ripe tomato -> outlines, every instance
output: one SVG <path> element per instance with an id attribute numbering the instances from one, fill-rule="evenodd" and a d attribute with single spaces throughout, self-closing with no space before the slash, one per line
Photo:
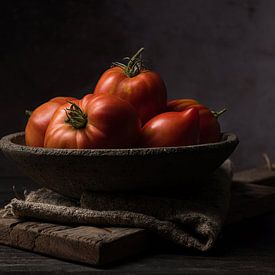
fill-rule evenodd
<path id="1" fill-rule="evenodd" d="M 61 105 L 65 104 L 66 103 L 69 101 L 77 100 L 75 99 L 77 98 L 69 97 L 56 97 L 49 100 L 51 102 L 57 103 Z"/>
<path id="2" fill-rule="evenodd" d="M 48 127 L 45 136 L 44 146 L 54 148 L 76 148 L 80 149 L 91 148 L 128 148 L 136 145 L 140 136 L 141 128 L 141 124 L 135 109 L 127 102 L 117 97 L 106 94 L 95 95 L 91 94 L 85 96 L 82 100 L 75 101 L 71 103 L 67 103 L 59 107 L 54 114 Z"/>
<path id="3" fill-rule="evenodd" d="M 25 137 L 26 145 L 36 147 L 43 147 L 45 134 L 47 128 L 51 118 L 56 110 L 59 106 L 64 104 L 65 103 L 69 100 L 70 101 L 75 100 L 74 98 L 70 97 L 56 97 L 52 99 L 36 108 L 31 114 L 28 120 L 25 130 Z"/>
<path id="4" fill-rule="evenodd" d="M 144 69 L 141 56 L 143 49 L 142 47 L 129 61 L 127 65 L 121 63 L 115 62 L 113 67 L 104 72 L 100 78 L 95 88 L 94 94 L 105 93 L 117 96 L 131 103 L 135 108 L 143 124 L 156 115 L 166 110 L 167 93 L 165 84 L 160 75 L 152 71 Z"/>
<path id="5" fill-rule="evenodd" d="M 141 142 L 143 147 L 160 147 L 177 146 L 192 145 L 198 143 L 199 133 L 199 115 L 197 109 L 193 108 L 180 112 L 168 112 L 160 114 L 153 118 L 144 125 L 142 129 L 142 135 Z"/>
<path id="6" fill-rule="evenodd" d="M 179 99 L 175 100 L 172 100 L 167 102 L 168 111 L 181 111 L 185 109 L 187 108 L 185 107 L 189 107 L 194 105 L 198 105 L 199 103 L 199 102 L 193 99 Z"/>
<path id="7" fill-rule="evenodd" d="M 226 111 L 225 109 L 219 112 L 212 112 L 211 110 L 204 106 L 200 104 L 195 100 L 191 99 L 180 99 L 176 100 L 173 100 L 168 102 L 168 110 L 171 111 L 181 111 L 186 110 L 190 108 L 195 108 L 198 110 L 200 118 L 200 138 L 199 142 L 200 144 L 211 143 L 220 141 L 221 136 L 221 132 L 220 125 L 217 119 L 220 115 Z"/>

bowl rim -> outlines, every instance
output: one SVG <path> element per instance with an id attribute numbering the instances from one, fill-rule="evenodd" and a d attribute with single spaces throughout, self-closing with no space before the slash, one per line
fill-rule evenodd
<path id="1" fill-rule="evenodd" d="M 162 153 L 166 154 L 178 152 L 186 152 L 201 151 L 215 149 L 231 145 L 237 146 L 239 142 L 237 135 L 233 133 L 227 132 L 222 134 L 222 141 L 214 143 L 201 144 L 195 145 L 182 146 L 174 147 L 162 147 L 140 148 L 132 148 L 110 149 L 63 149 L 55 148 L 33 147 L 25 145 L 19 144 L 12 141 L 16 138 L 21 138 L 25 135 L 25 131 L 10 134 L 5 136 L 0 139 L 0 148 L 3 151 L 19 151 L 32 154 L 55 155 L 65 155 L 98 156 L 107 155 L 105 156 L 136 155 L 147 155 L 153 154 L 153 155 Z"/>

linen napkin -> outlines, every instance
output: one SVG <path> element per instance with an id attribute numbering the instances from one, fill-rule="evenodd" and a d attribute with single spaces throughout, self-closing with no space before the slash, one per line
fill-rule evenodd
<path id="1" fill-rule="evenodd" d="M 82 194 L 80 201 L 72 200 L 45 188 L 41 188 L 26 195 L 25 199 L 21 199 L 13 198 L 9 204 L 5 206 L 5 215 L 12 216 L 22 219 L 36 219 L 45 222 L 51 222 L 61 224 L 74 224 L 104 226 L 115 226 L 134 227 L 147 229 L 172 242 L 185 248 L 189 248 L 201 251 L 207 251 L 213 247 L 224 223 L 229 208 L 232 173 L 232 163 L 228 160 L 208 178 L 198 183 L 194 182 L 192 190 L 169 190 L 165 193 L 146 194 L 86 192 Z"/>

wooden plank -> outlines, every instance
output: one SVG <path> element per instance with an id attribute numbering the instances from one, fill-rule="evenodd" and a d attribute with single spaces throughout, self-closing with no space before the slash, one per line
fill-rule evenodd
<path id="1" fill-rule="evenodd" d="M 235 183 L 248 183 L 275 186 L 275 170 L 268 169 L 266 166 L 262 166 L 264 167 L 259 167 L 251 169 L 241 171 L 234 174 L 233 181 Z"/>
<path id="2" fill-rule="evenodd" d="M 243 220 L 247 218 L 251 218 L 271 211 L 275 210 L 275 187 L 261 185 L 251 184 L 246 184 L 241 183 L 233 185 L 232 190 L 231 197 L 230 208 L 227 220 L 227 224 L 235 223 Z"/>
<path id="3" fill-rule="evenodd" d="M 11 218 L 7 219 L 0 219 L 0 243 L 52 256 L 59 258 L 100 266 L 107 265 L 111 263 L 137 254 L 144 250 L 146 246 L 146 233 L 144 229 L 128 228 L 102 228 L 87 226 L 79 226 L 75 227 L 65 226 L 47 223 L 31 222 L 26 222 Z"/>

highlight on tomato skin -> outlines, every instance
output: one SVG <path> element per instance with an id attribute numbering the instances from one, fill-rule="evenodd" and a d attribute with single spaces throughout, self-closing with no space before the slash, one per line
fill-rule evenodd
<path id="1" fill-rule="evenodd" d="M 200 137 L 199 144 L 203 144 L 212 143 L 220 141 L 221 137 L 221 128 L 219 123 L 218 118 L 223 112 L 224 114 L 225 109 L 220 112 L 216 113 L 217 112 L 213 112 L 208 108 L 197 101 L 193 99 L 178 99 L 174 100 L 168 101 L 167 105 L 167 109 L 170 111 L 175 111 L 179 112 L 191 108 L 195 108 L 198 110 L 200 118 Z"/>
<path id="2" fill-rule="evenodd" d="M 30 112 L 30 116 L 28 120 L 27 124 L 25 128 L 25 139 L 26 145 L 36 147 L 43 147 L 44 145 L 44 139 L 46 131 L 47 128 L 54 113 L 61 105 L 65 103 L 69 100 L 71 100 L 72 101 L 76 99 L 72 97 L 56 97 L 51 99 L 47 102 L 37 107 L 34 111 Z"/>
<path id="3" fill-rule="evenodd" d="M 197 108 L 191 108 L 181 112 L 167 112 L 160 114 L 153 118 L 144 125 L 142 129 L 141 140 L 141 147 L 163 147 L 180 146 L 193 145 L 198 144 L 199 136 L 199 114 Z"/>
<path id="4" fill-rule="evenodd" d="M 114 96 L 106 94 L 93 95 L 88 93 L 83 99 L 76 102 L 69 102 L 59 107 L 54 114 L 45 134 L 44 147 L 51 148 L 86 149 L 129 148 L 137 146 L 141 131 L 141 123 L 135 110 L 128 102 Z"/>
<path id="5" fill-rule="evenodd" d="M 144 66 L 141 54 L 145 48 L 141 48 L 132 58 L 128 58 L 128 64 L 123 64 L 119 62 L 114 62 L 113 67 L 105 71 L 97 82 L 94 92 L 94 94 L 98 94 L 102 93 L 115 95 L 127 101 L 134 106 L 141 120 L 143 125 L 153 117 L 165 111 L 166 110 L 167 94 L 165 83 L 159 74 L 144 67 Z"/>

